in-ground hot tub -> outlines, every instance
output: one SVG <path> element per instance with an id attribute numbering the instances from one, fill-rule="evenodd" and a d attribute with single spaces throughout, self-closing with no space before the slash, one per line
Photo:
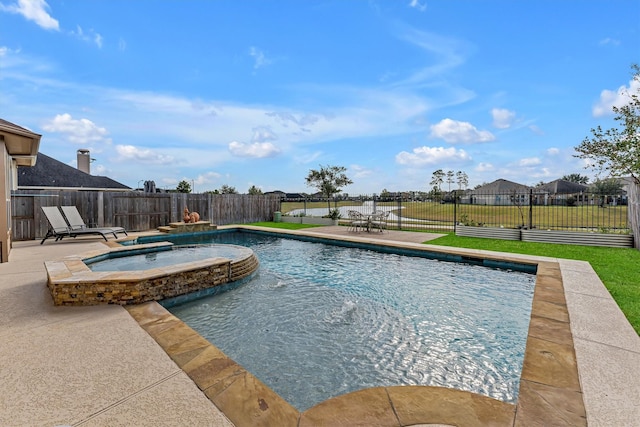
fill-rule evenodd
<path id="1" fill-rule="evenodd" d="M 48 278 L 48 285 L 55 305 L 139 304 L 144 302 L 177 297 L 188 294 L 204 295 L 238 282 L 252 275 L 260 265 L 252 249 L 234 245 L 191 245 L 187 247 L 177 247 L 168 242 L 153 243 L 113 248 L 67 257 L 62 260 L 45 262 Z"/>

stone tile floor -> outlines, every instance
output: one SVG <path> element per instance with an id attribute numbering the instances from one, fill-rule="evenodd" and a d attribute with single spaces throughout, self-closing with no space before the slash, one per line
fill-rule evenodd
<path id="1" fill-rule="evenodd" d="M 43 261 L 93 250 L 103 243 L 84 238 L 42 245 L 32 242 L 16 242 L 9 263 L 0 264 L 0 336 L 7 345 L 0 346 L 0 374 L 3 380 L 0 396 L 0 425 L 289 425 L 412 425 L 417 423 L 471 425 L 635 425 L 640 417 L 640 340 L 589 265 L 583 262 L 497 254 L 480 251 L 460 251 L 473 256 L 508 257 L 527 262 L 541 262 L 519 401 L 517 407 L 460 391 L 428 387 L 390 387 L 369 389 L 332 399 L 300 414 L 252 376 L 156 304 L 149 303 L 126 310 L 118 306 L 78 307 L 54 307 L 48 294 Z M 424 233 L 347 233 L 344 227 L 321 227 L 305 231 L 317 235 L 419 247 L 431 235 Z"/>

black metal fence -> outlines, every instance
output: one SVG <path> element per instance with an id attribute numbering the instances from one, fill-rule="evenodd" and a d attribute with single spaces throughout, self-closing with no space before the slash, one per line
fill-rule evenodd
<path id="1" fill-rule="evenodd" d="M 626 194 L 572 193 L 555 194 L 541 193 L 530 190 L 525 192 L 483 193 L 467 192 L 436 197 L 417 196 L 412 193 L 385 197 L 374 195 L 366 195 L 344 198 L 334 198 L 329 201 L 330 208 L 326 199 L 312 198 L 283 199 L 282 208 L 283 215 L 327 216 L 330 211 L 337 210 L 341 218 L 347 218 L 349 209 L 367 214 L 377 210 L 390 211 L 388 227 L 400 229 L 454 231 L 458 224 L 466 225 L 511 228 L 542 229 L 572 231 L 587 231 L 625 233 L 630 232 Z"/>

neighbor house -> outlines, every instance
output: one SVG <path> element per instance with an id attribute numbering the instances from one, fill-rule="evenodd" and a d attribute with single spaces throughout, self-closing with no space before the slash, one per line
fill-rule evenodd
<path id="1" fill-rule="evenodd" d="M 529 194 L 531 187 L 503 179 L 499 179 L 487 184 L 483 185 L 466 193 L 462 203 L 478 204 L 483 205 L 523 205 L 529 203 L 530 194 Z"/>
<path id="2" fill-rule="evenodd" d="M 131 191 L 131 188 L 112 179 L 104 176 L 95 176 L 90 174 L 90 152 L 85 149 L 79 149 L 77 153 L 77 169 L 42 153 L 38 153 L 38 162 L 32 167 L 18 167 L 17 184 L 17 190 L 59 190 L 108 191 Z"/>
<path id="3" fill-rule="evenodd" d="M 581 204 L 588 202 L 588 195 L 584 194 L 589 191 L 589 186 L 587 185 L 560 179 L 539 185 L 534 189 L 534 203 L 540 205 L 565 205 L 575 203 Z"/>
<path id="4" fill-rule="evenodd" d="M 2 192 L 0 199 L 0 262 L 7 262 L 11 248 L 12 228 L 11 191 L 17 189 L 18 180 L 17 175 L 19 166 L 24 168 L 33 167 L 36 163 L 41 137 L 40 135 L 0 118 L 0 188 Z"/>

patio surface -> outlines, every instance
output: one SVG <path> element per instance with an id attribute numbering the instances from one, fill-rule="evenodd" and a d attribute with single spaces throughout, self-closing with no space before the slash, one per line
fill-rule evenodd
<path id="1" fill-rule="evenodd" d="M 165 351 L 139 324 L 125 308 L 119 306 L 55 307 L 46 286 L 47 278 L 43 262 L 98 249 L 104 244 L 101 239 L 77 238 L 39 245 L 39 241 L 15 242 L 8 263 L 0 264 L 0 334 L 3 344 L 0 348 L 0 376 L 2 380 L 0 399 L 0 426 L 46 426 L 69 425 L 77 426 L 154 425 L 233 426 L 229 420 Z M 588 263 L 579 261 L 535 258 L 540 261 L 558 263 L 563 283 L 580 383 L 588 424 L 592 426 L 633 426 L 640 417 L 640 338 L 629 324 Z M 401 245 L 412 245 L 428 240 L 431 234 L 401 232 L 348 234 L 345 227 L 323 227 L 304 230 L 310 234 Z M 509 258 L 528 260 L 532 258 L 510 254 Z M 466 251 L 481 256 L 484 251 Z M 387 394 L 399 394 L 396 389 Z"/>

